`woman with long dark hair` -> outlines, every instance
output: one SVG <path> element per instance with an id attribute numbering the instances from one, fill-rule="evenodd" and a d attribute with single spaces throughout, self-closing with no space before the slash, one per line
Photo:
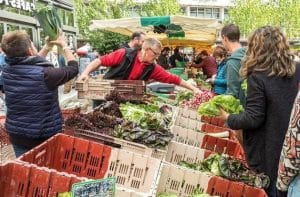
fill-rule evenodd
<path id="1" fill-rule="evenodd" d="M 228 114 L 222 110 L 220 118 L 227 120 L 228 126 L 232 129 L 243 129 L 243 145 L 249 167 L 260 173 L 266 173 L 270 178 L 270 186 L 266 191 L 270 197 L 276 196 L 276 183 L 279 159 L 281 150 L 289 122 L 290 115 L 297 92 L 297 80 L 295 76 L 296 66 L 286 38 L 278 27 L 266 26 L 258 29 L 250 36 L 248 44 L 248 49 L 240 71 L 241 79 L 247 79 L 247 91 L 246 104 L 244 112 L 240 114 Z"/>

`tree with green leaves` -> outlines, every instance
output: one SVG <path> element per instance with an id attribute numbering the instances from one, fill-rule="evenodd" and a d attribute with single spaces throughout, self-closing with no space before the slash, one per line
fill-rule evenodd
<path id="1" fill-rule="evenodd" d="M 142 16 L 166 16 L 179 14 L 181 12 L 181 8 L 179 4 L 178 0 L 149 0 L 149 1 L 141 5 L 142 7 L 142 8 L 139 14 Z"/>
<path id="2" fill-rule="evenodd" d="M 264 0 L 235 0 L 234 5 L 229 10 L 229 19 L 227 22 L 238 24 L 240 28 L 242 36 L 247 37 L 252 32 L 259 27 L 266 25 L 272 25 L 280 27 L 286 34 L 288 38 L 292 39 L 300 36 L 300 19 L 299 15 L 300 11 L 300 7 L 299 0 L 279 0 L 275 1 L 271 0 L 268 1 Z"/>
<path id="3" fill-rule="evenodd" d="M 126 0 L 122 1 L 122 6 L 120 1 L 114 0 L 109 2 L 108 4 L 106 0 L 91 0 L 87 1 L 79 0 L 74 0 L 76 8 L 77 21 L 79 29 L 79 32 L 83 38 L 87 40 L 95 50 L 96 50 L 100 53 L 106 53 L 116 49 L 123 43 L 128 41 L 130 37 L 102 30 L 89 31 L 89 27 L 91 20 L 120 18 L 128 16 L 128 11 L 132 4 L 132 0 Z"/>

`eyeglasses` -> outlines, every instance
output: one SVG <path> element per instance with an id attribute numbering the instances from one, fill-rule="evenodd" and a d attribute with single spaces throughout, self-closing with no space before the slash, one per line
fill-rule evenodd
<path id="1" fill-rule="evenodd" d="M 156 52 L 151 48 L 147 48 L 150 49 L 152 51 L 155 56 L 159 56 L 160 54 L 160 52 Z"/>

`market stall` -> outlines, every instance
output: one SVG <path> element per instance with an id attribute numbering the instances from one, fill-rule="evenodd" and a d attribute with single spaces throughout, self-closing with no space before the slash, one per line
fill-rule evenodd
<path id="1" fill-rule="evenodd" d="M 160 17 L 145 17 L 123 18 L 119 19 L 99 20 L 93 20 L 90 26 L 90 30 L 102 29 L 113 32 L 118 33 L 129 36 L 136 31 L 141 31 L 146 32 L 147 36 L 150 37 L 156 38 L 161 41 L 164 46 L 169 46 L 173 47 L 180 46 L 192 47 L 198 49 L 198 48 L 210 50 L 211 46 L 215 43 L 217 36 L 217 31 L 221 29 L 222 25 L 215 19 L 204 19 L 192 17 L 182 16 L 162 16 Z"/>

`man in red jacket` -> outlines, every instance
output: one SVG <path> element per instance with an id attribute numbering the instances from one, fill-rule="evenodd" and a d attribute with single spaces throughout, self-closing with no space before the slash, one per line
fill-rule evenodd
<path id="1" fill-rule="evenodd" d="M 168 72 L 163 68 L 159 65 L 154 63 L 158 56 L 160 55 L 162 46 L 158 40 L 151 38 L 147 38 L 144 42 L 140 51 L 132 49 L 126 49 L 122 48 L 111 53 L 100 57 L 91 62 L 84 71 L 79 78 L 79 80 L 85 80 L 89 78 L 89 74 L 93 71 L 97 69 L 100 65 L 110 67 L 110 69 L 103 78 L 107 79 L 130 80 L 145 80 L 152 79 L 161 82 L 165 83 L 169 83 L 181 86 L 191 90 L 195 92 L 199 92 L 199 89 L 187 83 L 179 77 Z"/>

